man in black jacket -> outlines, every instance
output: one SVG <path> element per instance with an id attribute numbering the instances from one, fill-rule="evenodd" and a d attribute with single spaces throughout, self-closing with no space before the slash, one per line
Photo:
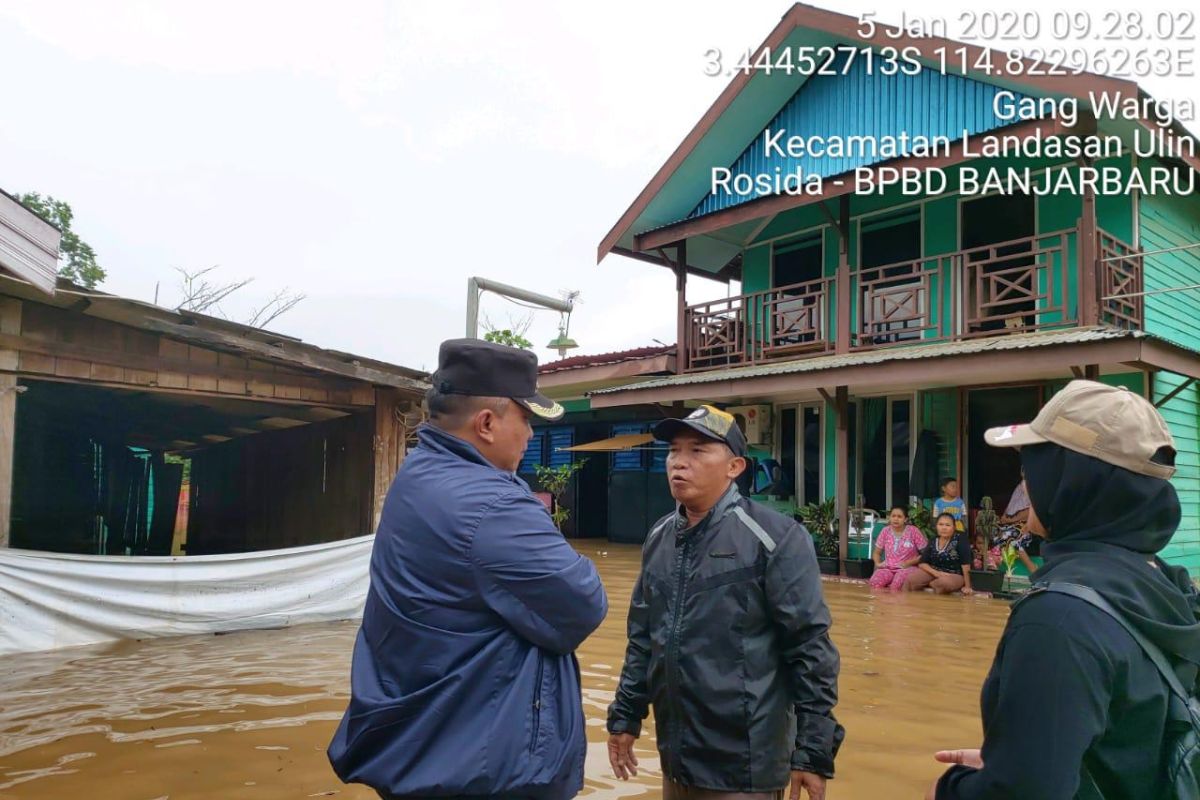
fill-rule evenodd
<path id="1" fill-rule="evenodd" d="M 1120 798 L 1134 800 L 1169 797 L 1164 765 L 1169 691 L 1163 678 L 1136 640 L 1112 616 L 1078 597 L 1040 590 L 1015 605 L 982 691 L 983 750 L 943 751 L 937 759 L 954 765 L 926 795 L 937 800 Z M 1168 544 L 1182 517 L 1179 500 L 1171 483 L 1175 451 L 1171 434 L 1159 413 L 1139 394 L 1089 381 L 1074 381 L 1053 398 L 1031 424 L 990 430 L 985 439 L 994 446 L 1021 447 L 1021 461 L 1031 504 L 1026 530 L 1044 538 L 1045 565 L 1033 576 L 1036 585 L 1080 585 L 1094 590 L 1136 630 L 1169 658 L 1184 686 L 1194 686 L 1200 661 L 1200 626 L 1197 622 L 1195 593 L 1185 570 L 1168 565 L 1155 555 Z"/>
<path id="2" fill-rule="evenodd" d="M 633 591 L 628 623 L 628 648 L 617 693 L 608 715 L 610 761 L 618 779 L 636 774 L 637 761 L 632 748 L 649 707 L 653 703 L 666 800 L 716 800 L 736 795 L 779 797 L 785 789 L 797 800 L 803 787 L 812 800 L 822 799 L 844 731 L 831 714 L 837 699 L 838 654 L 828 636 L 830 617 L 822 596 L 814 548 L 809 534 L 793 520 L 743 499 L 733 481 L 745 467 L 745 439 L 730 414 L 705 405 L 684 420 L 667 420 L 656 426 L 655 437 L 670 443 L 666 475 L 679 509 L 654 525 L 644 545 L 642 571 Z"/>

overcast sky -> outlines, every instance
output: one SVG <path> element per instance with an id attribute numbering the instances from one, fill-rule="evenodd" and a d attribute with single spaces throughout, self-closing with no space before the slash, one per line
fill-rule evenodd
<path id="1" fill-rule="evenodd" d="M 255 278 L 226 309 L 235 318 L 284 285 L 308 295 L 304 302 L 270 327 L 313 343 L 432 370 L 439 340 L 463 334 L 467 277 L 475 274 L 552 295 L 569 288 L 583 293 L 570 330 L 586 353 L 674 341 L 673 281 L 667 270 L 615 256 L 595 265 L 596 245 L 725 85 L 703 75 L 703 51 L 714 46 L 733 54 L 760 42 L 790 6 L 779 1 L 550 3 L 546 2 L 221 2 L 187 3 L 6 0 L 0 5 L 0 186 L 10 192 L 41 191 L 72 203 L 78 233 L 94 247 L 109 275 L 102 290 L 141 299 L 172 305 L 179 297 L 177 268 L 218 267 L 225 279 Z M 1142 82 L 1158 96 L 1196 96 L 1199 80 L 1174 78 Z M 557 313 L 540 312 L 529 335 L 540 346 L 556 335 Z M 502 324 L 525 311 L 485 296 L 484 313 Z M 958 15 L 964 4 L 912 2 L 908 13 Z M 696 283 L 689 299 L 724 295 L 725 286 Z M 838 3 L 844 14 L 875 9 Z"/>

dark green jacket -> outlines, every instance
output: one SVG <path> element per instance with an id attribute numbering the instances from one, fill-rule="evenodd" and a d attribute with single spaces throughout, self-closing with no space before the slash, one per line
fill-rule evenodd
<path id="1" fill-rule="evenodd" d="M 642 572 L 634 588 L 629 616 L 627 653 L 615 699 L 609 710 L 608 731 L 637 735 L 651 703 L 654 708 L 658 746 L 665 776 L 687 786 L 737 792 L 773 791 L 787 786 L 791 770 L 805 770 L 832 777 L 836 752 L 845 732 L 832 715 L 837 699 L 838 653 L 828 637 L 830 616 L 822 595 L 814 548 L 808 532 L 792 519 L 744 499 L 733 485 L 706 519 L 690 530 L 679 511 L 655 524 L 644 546 Z"/>

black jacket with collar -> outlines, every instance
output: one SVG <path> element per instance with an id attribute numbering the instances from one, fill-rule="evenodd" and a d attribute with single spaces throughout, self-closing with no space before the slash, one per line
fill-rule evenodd
<path id="1" fill-rule="evenodd" d="M 830 616 L 822 594 L 814 548 L 808 532 L 792 519 L 744 499 L 733 485 L 704 521 L 689 529 L 681 511 L 669 515 L 655 524 L 644 546 L 642 572 L 634 588 L 628 622 L 629 644 L 616 697 L 609 709 L 608 731 L 638 735 L 649 706 L 653 704 L 663 772 L 669 779 L 698 788 L 742 792 L 772 791 L 787 786 L 791 770 L 805 770 L 832 777 L 836 752 L 845 733 L 832 714 L 836 702 L 839 656 L 829 637 Z"/>

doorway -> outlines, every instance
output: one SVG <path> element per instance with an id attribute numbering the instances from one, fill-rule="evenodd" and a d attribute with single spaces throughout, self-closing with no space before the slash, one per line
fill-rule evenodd
<path id="1" fill-rule="evenodd" d="M 964 297 L 966 305 L 963 316 L 968 333 L 996 331 L 1035 326 L 1036 296 L 1038 292 L 1036 259 L 1031 238 L 1036 234 L 1036 201 L 1032 195 L 998 195 L 964 201 L 961 206 L 961 249 L 976 251 L 969 254 L 965 262 Z M 996 249 L 990 245 L 1023 239 Z"/>
<path id="2" fill-rule="evenodd" d="M 972 390 L 967 393 L 966 490 L 965 495 L 969 508 L 979 508 L 983 497 L 991 497 L 998 514 L 1006 507 L 1013 491 L 1022 478 L 1018 452 L 1014 449 L 989 447 L 984 441 L 984 432 L 990 428 L 1025 423 L 1033 419 L 1041 408 L 1044 389 L 1038 385 L 997 389 Z"/>

